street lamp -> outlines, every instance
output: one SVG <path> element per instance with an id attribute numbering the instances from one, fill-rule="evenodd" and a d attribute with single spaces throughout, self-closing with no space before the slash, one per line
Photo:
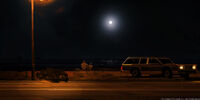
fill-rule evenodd
<path id="1" fill-rule="evenodd" d="M 32 45 L 32 80 L 35 80 L 35 44 L 34 37 L 35 39 L 34 34 L 34 0 L 31 0 L 31 31 Z"/>
<path id="2" fill-rule="evenodd" d="M 32 80 L 35 80 L 35 64 L 36 66 L 35 61 L 35 43 L 34 28 L 34 5 L 35 3 L 40 4 L 46 4 L 51 3 L 55 0 L 30 0 L 32 1 L 28 0 L 31 2 L 31 31 L 32 45 Z"/>

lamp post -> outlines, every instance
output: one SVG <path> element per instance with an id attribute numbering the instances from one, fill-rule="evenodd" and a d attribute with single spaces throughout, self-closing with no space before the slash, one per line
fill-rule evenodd
<path id="1" fill-rule="evenodd" d="M 32 42 L 31 40 L 32 46 L 32 80 L 35 80 L 35 42 L 34 29 L 34 0 L 31 0 L 31 34 Z"/>
<path id="2" fill-rule="evenodd" d="M 36 2 L 38 5 L 43 5 L 48 4 L 53 2 L 55 0 L 32 0 L 30 1 L 31 3 L 31 34 L 32 42 L 31 40 L 32 46 L 32 80 L 35 80 L 36 76 L 35 78 L 35 66 L 36 68 L 35 59 L 35 42 L 34 27 L 34 7 Z"/>

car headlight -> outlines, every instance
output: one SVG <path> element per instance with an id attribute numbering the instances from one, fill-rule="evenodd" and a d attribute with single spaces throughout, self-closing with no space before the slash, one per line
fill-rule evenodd
<path id="1" fill-rule="evenodd" d="M 192 68 L 194 70 L 196 70 L 197 66 L 195 65 L 193 65 Z"/>
<path id="2" fill-rule="evenodd" d="M 184 68 L 184 66 L 182 65 L 178 68 L 181 70 L 185 69 Z"/>

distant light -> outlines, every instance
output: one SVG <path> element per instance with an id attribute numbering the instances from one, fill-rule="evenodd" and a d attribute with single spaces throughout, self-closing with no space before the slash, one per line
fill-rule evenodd
<path id="1" fill-rule="evenodd" d="M 196 65 L 193 65 L 192 68 L 194 70 L 196 70 Z"/>
<path id="2" fill-rule="evenodd" d="M 45 0 L 40 0 L 41 2 Z"/>
<path id="3" fill-rule="evenodd" d="M 115 36 L 117 36 L 120 31 L 121 31 L 123 27 L 122 28 L 122 23 L 121 19 L 122 21 L 121 15 L 115 14 L 115 12 L 108 12 L 110 13 L 105 14 L 107 13 L 103 13 L 103 14 L 100 21 L 101 29 L 104 34 L 112 37 Z"/>
<path id="4" fill-rule="evenodd" d="M 113 23 L 113 21 L 109 21 L 109 24 L 112 25 Z"/>
<path id="5" fill-rule="evenodd" d="M 178 68 L 181 70 L 185 69 L 184 68 L 184 66 L 182 65 Z"/>
<path id="6" fill-rule="evenodd" d="M 103 25 L 105 28 L 106 29 L 110 31 L 115 31 L 117 29 L 118 23 L 118 19 L 114 16 L 107 16 L 109 17 L 105 17 L 104 21 L 105 20 L 103 23 Z"/>

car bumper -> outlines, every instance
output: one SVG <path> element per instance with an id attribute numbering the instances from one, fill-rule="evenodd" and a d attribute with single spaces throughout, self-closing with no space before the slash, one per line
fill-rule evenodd
<path id="1" fill-rule="evenodd" d="M 197 70 L 179 70 L 178 72 L 179 74 L 192 73 L 197 73 Z"/>

